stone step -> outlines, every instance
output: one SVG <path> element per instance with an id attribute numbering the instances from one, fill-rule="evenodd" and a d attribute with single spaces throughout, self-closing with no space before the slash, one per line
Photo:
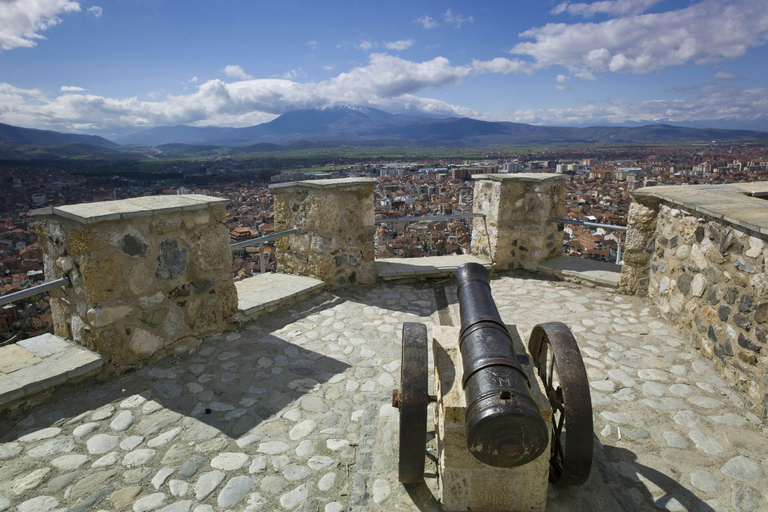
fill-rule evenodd
<path id="1" fill-rule="evenodd" d="M 270 311 L 282 306 L 305 299 L 323 289 L 325 283 L 321 280 L 303 276 L 274 273 L 264 273 L 250 278 L 235 282 L 238 296 L 238 312 L 235 317 L 236 321 L 241 322 L 252 320 L 265 311 Z"/>
<path id="2" fill-rule="evenodd" d="M 573 278 L 600 286 L 609 288 L 618 289 L 622 266 L 612 263 L 568 256 L 560 256 L 537 264 L 538 271 L 565 278 Z"/>
<path id="3" fill-rule="evenodd" d="M 45 334 L 0 347 L 0 409 L 16 400 L 31 396 L 68 381 L 88 375 L 103 365 L 103 359 L 100 355 L 85 348 L 72 341 L 50 334 Z"/>
<path id="4" fill-rule="evenodd" d="M 473 262 L 481 264 L 491 271 L 493 264 L 473 255 L 449 255 L 447 256 L 440 256 L 417 258 L 385 258 L 375 260 L 376 276 L 385 280 L 403 279 L 416 277 L 425 278 L 448 276 L 457 268 L 464 263 Z"/>

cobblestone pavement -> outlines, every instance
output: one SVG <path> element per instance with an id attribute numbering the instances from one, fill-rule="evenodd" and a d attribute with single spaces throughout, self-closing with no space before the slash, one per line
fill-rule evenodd
<path id="1" fill-rule="evenodd" d="M 106 510 L 185 512 L 283 510 L 338 512 L 344 510 L 437 510 L 433 439 L 428 445 L 426 484 L 405 488 L 397 482 L 397 411 L 388 404 L 400 373 L 400 334 L 402 322 L 457 323 L 455 296 L 445 280 L 351 288 L 335 293 L 326 292 L 258 319 L 235 332 L 209 337 L 193 355 L 171 357 L 105 383 L 86 382 L 58 390 L 47 402 L 20 415 L 4 414 L 0 426 L 0 510 L 28 512 Z M 720 379 L 711 363 L 689 348 L 649 304 L 635 298 L 567 283 L 507 276 L 493 280 L 494 296 L 505 321 L 517 324 L 525 340 L 536 322 L 559 320 L 571 326 L 585 356 L 593 393 L 596 456 L 589 482 L 576 489 L 549 489 L 548 510 L 768 510 L 768 443 L 765 425 L 743 407 L 743 400 Z M 445 292 L 449 305 L 438 312 L 437 299 Z"/>

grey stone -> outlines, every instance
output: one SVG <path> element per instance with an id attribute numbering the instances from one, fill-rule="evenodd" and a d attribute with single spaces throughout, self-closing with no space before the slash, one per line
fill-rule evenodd
<path id="1" fill-rule="evenodd" d="M 169 488 L 172 495 L 177 496 L 182 496 L 186 495 L 189 490 L 189 483 L 183 480 L 171 479 L 169 482 Z"/>
<path id="2" fill-rule="evenodd" d="M 762 481 L 763 477 L 763 470 L 759 464 L 743 456 L 739 455 L 730 459 L 721 469 L 722 473 L 727 476 L 747 483 L 756 484 Z"/>
<path id="3" fill-rule="evenodd" d="M 154 387 L 164 398 L 171 399 L 176 399 L 181 395 L 183 391 L 183 387 L 176 380 L 170 379 L 165 379 L 154 382 Z"/>
<path id="4" fill-rule="evenodd" d="M 677 413 L 673 418 L 676 423 L 682 426 L 693 428 L 698 428 L 702 426 L 701 417 L 692 411 L 684 410 Z"/>
<path id="5" fill-rule="evenodd" d="M 71 455 L 67 455 L 59 457 L 51 461 L 51 465 L 62 471 L 71 471 L 81 466 L 87 462 L 90 458 L 85 455 L 78 455 L 75 454 Z"/>
<path id="6" fill-rule="evenodd" d="M 249 456 L 244 453 L 221 453 L 214 458 L 211 462 L 211 467 L 227 471 L 233 471 L 241 468 L 245 465 L 249 458 Z"/>
<path id="7" fill-rule="evenodd" d="M 734 508 L 738 512 L 751 512 L 760 509 L 760 495 L 752 488 L 737 482 L 732 484 L 732 489 L 731 502 Z"/>
<path id="8" fill-rule="evenodd" d="M 302 485 L 281 496 L 279 501 L 281 506 L 285 509 L 290 510 L 294 508 L 303 501 L 307 499 L 309 495 L 309 490 L 306 484 L 302 484 Z"/>
<path id="9" fill-rule="evenodd" d="M 688 445 L 686 441 L 682 436 L 675 432 L 671 431 L 663 431 L 663 436 L 668 445 L 675 448 L 685 449 Z"/>
<path id="10" fill-rule="evenodd" d="M 332 465 L 335 461 L 331 457 L 325 456 L 313 456 L 308 460 L 308 464 L 311 469 L 318 471 L 324 469 Z"/>
<path id="11" fill-rule="evenodd" d="M 127 410 L 123 410 L 116 416 L 110 424 L 110 428 L 114 431 L 118 432 L 122 432 L 126 430 L 131 427 L 134 421 L 134 417 L 131 411 Z"/>
<path id="12" fill-rule="evenodd" d="M 691 290 L 691 283 L 693 280 L 693 276 L 685 273 L 678 277 L 677 283 L 678 289 L 685 295 L 689 295 Z"/>
<path id="13" fill-rule="evenodd" d="M 130 468 L 130 467 L 141 466 L 145 464 L 152 458 L 153 458 L 156 452 L 154 449 L 137 449 L 125 455 L 122 462 L 123 465 Z"/>
<path id="14" fill-rule="evenodd" d="M 391 491 L 389 483 L 383 479 L 375 479 L 373 486 L 373 498 L 375 503 L 379 504 L 384 502 L 389 496 Z"/>
<path id="15" fill-rule="evenodd" d="M 336 477 L 336 473 L 328 473 L 319 479 L 318 484 L 318 488 L 322 491 L 326 491 L 333 487 L 335 483 Z"/>
<path id="16" fill-rule="evenodd" d="M 17 443 L 4 443 L 0 445 L 0 460 L 5 460 L 13 458 L 20 454 L 23 450 L 22 444 Z"/>
<path id="17" fill-rule="evenodd" d="M 154 493 L 147 496 L 141 498 L 135 501 L 133 505 L 133 512 L 145 512 L 154 510 L 162 506 L 166 499 L 166 495 L 162 493 Z"/>
<path id="18" fill-rule="evenodd" d="M 257 449 L 258 452 L 273 455 L 285 452 L 289 449 L 289 445 L 283 442 L 279 441 L 272 441 L 264 443 L 260 443 Z"/>
<path id="19" fill-rule="evenodd" d="M 166 480 L 174 471 L 174 469 L 169 467 L 165 467 L 159 470 L 156 475 L 152 478 L 151 483 L 156 489 L 160 489 L 160 487 L 164 484 Z"/>
<path id="20" fill-rule="evenodd" d="M 11 504 L 10 500 L 4 497 L 0 496 L 0 512 L 4 512 L 6 510 L 10 508 Z"/>
<path id="21" fill-rule="evenodd" d="M 184 500 L 169 505 L 159 510 L 159 512 L 189 512 L 194 503 L 194 500 Z"/>
<path id="22" fill-rule="evenodd" d="M 51 496 L 39 496 L 23 502 L 17 506 L 17 512 L 48 512 L 55 509 L 59 505 L 59 500 Z"/>
<path id="23" fill-rule="evenodd" d="M 713 438 L 707 436 L 700 430 L 694 430 L 689 433 L 689 438 L 695 443 L 697 448 L 703 452 L 710 455 L 716 455 L 723 451 L 722 446 Z"/>
<path id="24" fill-rule="evenodd" d="M 18 438 L 17 441 L 25 443 L 38 441 L 52 438 L 56 436 L 61 432 L 61 428 L 51 427 L 38 430 L 24 435 Z"/>
<path id="25" fill-rule="evenodd" d="M 98 503 L 105 497 L 112 493 L 115 489 L 115 487 L 106 487 L 92 494 L 85 498 L 72 508 L 70 512 L 84 512 Z"/>
<path id="26" fill-rule="evenodd" d="M 217 502 L 220 507 L 231 507 L 240 501 L 250 490 L 253 487 L 254 483 L 252 479 L 246 476 L 237 476 L 228 481 L 224 488 L 218 496 Z"/>
<path id="27" fill-rule="evenodd" d="M 35 458 L 39 458 L 52 456 L 73 451 L 75 447 L 75 442 L 73 438 L 67 437 L 52 440 L 32 449 L 27 452 L 27 456 Z"/>
<path id="28" fill-rule="evenodd" d="M 195 493 L 195 497 L 198 501 L 202 501 L 216 489 L 225 478 L 225 474 L 221 471 L 217 470 L 212 471 L 201 474 L 194 488 Z"/>
<path id="29" fill-rule="evenodd" d="M 312 471 L 310 469 L 304 466 L 296 465 L 287 465 L 282 469 L 282 473 L 285 478 L 289 481 L 295 481 L 302 480 L 312 475 Z"/>
<path id="30" fill-rule="evenodd" d="M 175 239 L 166 238 L 159 244 L 158 251 L 158 256 L 155 276 L 159 279 L 167 280 L 179 278 L 186 273 L 187 261 L 187 248 L 180 248 L 178 243 Z"/>
<path id="31" fill-rule="evenodd" d="M 145 258 L 149 247 L 140 237 L 131 234 L 127 234 L 118 241 L 118 249 L 122 252 L 129 256 Z"/>
<path id="32" fill-rule="evenodd" d="M 690 479 L 693 486 L 702 491 L 710 493 L 716 491 L 720 486 L 720 481 L 709 472 L 699 470 L 691 473 Z"/>
<path id="33" fill-rule="evenodd" d="M 200 455 L 193 455 L 184 462 L 180 468 L 179 471 L 180 476 L 187 478 L 191 478 L 207 463 L 207 459 Z"/>

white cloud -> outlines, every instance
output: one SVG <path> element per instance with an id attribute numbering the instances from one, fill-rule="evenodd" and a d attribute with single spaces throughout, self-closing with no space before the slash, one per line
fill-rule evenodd
<path id="1" fill-rule="evenodd" d="M 101 17 L 103 13 L 103 8 L 99 6 L 92 6 L 87 8 L 87 12 L 97 18 Z"/>
<path id="2" fill-rule="evenodd" d="M 193 76 L 192 78 L 187 81 L 187 83 L 197 83 L 199 79 L 198 78 L 197 76 Z"/>
<path id="3" fill-rule="evenodd" d="M 740 77 L 739 76 L 739 75 L 723 70 L 721 70 L 714 73 L 713 77 L 716 78 L 720 80 L 734 80 Z"/>
<path id="4" fill-rule="evenodd" d="M 241 66 L 237 65 L 227 65 L 224 69 L 224 73 L 228 76 L 245 80 L 253 78 L 245 73 Z"/>
<path id="5" fill-rule="evenodd" d="M 313 49 L 316 49 L 319 43 L 317 41 L 311 40 L 306 43 L 306 44 Z"/>
<path id="6" fill-rule="evenodd" d="M 294 80 L 300 78 L 306 78 L 306 74 L 302 68 L 297 68 L 286 72 L 279 75 L 275 75 L 271 78 L 280 78 L 286 80 Z"/>
<path id="7" fill-rule="evenodd" d="M 726 1 L 706 0 L 685 8 L 666 12 L 627 16 L 598 23 L 550 24 L 523 32 L 519 36 L 535 40 L 516 44 L 508 53 L 531 56 L 539 68 L 557 65 L 580 69 L 583 75 L 593 77 L 593 72 L 609 72 L 653 73 L 667 67 L 693 62 L 700 65 L 707 65 L 743 56 L 747 50 L 768 43 L 768 3 L 764 0 L 732 0 Z"/>
<path id="8" fill-rule="evenodd" d="M 322 69 L 326 71 L 331 71 L 335 69 L 335 66 L 331 65 L 324 65 L 323 64 Z"/>
<path id="9" fill-rule="evenodd" d="M 401 51 L 407 49 L 413 45 L 413 39 L 408 39 L 406 40 L 402 40 L 390 42 L 385 42 L 384 44 L 385 48 L 390 50 Z"/>
<path id="10" fill-rule="evenodd" d="M 503 74 L 518 73 L 531 73 L 531 67 L 529 63 L 516 59 L 510 59 L 498 57 L 488 61 L 473 60 L 472 65 L 474 70 L 480 73 L 499 73 Z"/>
<path id="11" fill-rule="evenodd" d="M 455 25 L 455 28 L 460 28 L 463 23 L 469 22 L 473 22 L 474 20 L 472 16 L 466 18 L 460 14 L 454 15 L 451 9 L 448 9 L 444 14 L 444 19 L 447 24 Z"/>
<path id="12" fill-rule="evenodd" d="M 560 75 L 557 75 L 556 80 L 557 82 L 562 83 L 568 80 L 568 77 L 562 74 L 558 74 Z"/>
<path id="13" fill-rule="evenodd" d="M 74 92 L 85 91 L 85 89 L 81 87 L 75 86 L 63 86 L 59 89 L 63 92 Z"/>
<path id="14" fill-rule="evenodd" d="M 413 21 L 418 22 L 422 24 L 424 29 L 428 29 L 435 28 L 441 24 L 429 16 L 426 15 Z"/>
<path id="15" fill-rule="evenodd" d="M 561 84 L 563 85 L 557 85 L 554 87 L 558 90 L 569 90 L 571 89 L 570 85 L 566 84 Z"/>
<path id="16" fill-rule="evenodd" d="M 303 83 L 286 79 L 245 79 L 227 83 L 221 80 L 213 80 L 200 84 L 194 93 L 161 97 L 156 100 L 141 100 L 135 97 L 118 99 L 87 94 L 67 93 L 51 99 L 34 90 L 19 89 L 7 84 L 0 84 L 0 122 L 24 126 L 64 130 L 94 131 L 182 124 L 245 126 L 267 121 L 286 111 L 338 104 L 368 105 L 394 112 L 424 112 L 443 115 L 477 115 L 475 111 L 434 99 L 415 96 L 418 91 L 455 84 L 478 72 L 471 66 L 453 66 L 444 56 L 422 62 L 413 62 L 384 54 L 372 53 L 367 64 L 318 83 Z M 243 70 L 238 68 L 235 78 L 240 78 Z"/>
<path id="17" fill-rule="evenodd" d="M 590 3 L 574 3 L 564 2 L 556 6 L 551 12 L 553 14 L 560 14 L 566 12 L 572 15 L 577 15 L 585 17 L 591 17 L 597 14 L 603 14 L 623 16 L 630 14 L 639 14 L 644 12 L 662 0 L 607 0 Z"/>
<path id="18" fill-rule="evenodd" d="M 616 98 L 607 100 L 607 105 L 596 104 L 573 108 L 553 109 L 534 109 L 518 110 L 484 116 L 488 120 L 509 121 L 545 125 L 577 125 L 611 123 L 617 124 L 634 121 L 657 122 L 657 123 L 703 121 L 716 127 L 718 120 L 727 121 L 768 121 L 768 88 L 746 89 L 715 83 L 687 91 L 695 95 L 690 99 L 669 99 L 632 102 L 626 98 Z"/>
<path id="19" fill-rule="evenodd" d="M 354 44 L 355 48 L 365 51 L 368 51 L 373 49 L 377 44 L 370 41 L 365 40 Z"/>
<path id="20" fill-rule="evenodd" d="M 0 51 L 21 47 L 32 47 L 36 45 L 36 41 L 45 38 L 40 33 L 61 22 L 60 14 L 75 12 L 82 10 L 78 2 L 67 0 L 0 0 Z"/>

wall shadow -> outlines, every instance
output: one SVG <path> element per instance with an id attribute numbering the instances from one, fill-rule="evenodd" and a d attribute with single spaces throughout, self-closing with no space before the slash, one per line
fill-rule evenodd
<path id="1" fill-rule="evenodd" d="M 335 306 L 344 300 L 328 293 L 321 294 L 240 326 L 240 330 L 209 337 L 191 354 L 171 356 L 105 382 L 98 382 L 92 378 L 71 386 L 60 387 L 44 402 L 24 412 L 3 414 L 0 420 L 1 441 L 10 442 L 29 432 L 52 426 L 62 427 L 75 418 L 86 415 L 82 422 L 89 421 L 91 411 L 112 403 L 118 413 L 121 400 L 137 394 L 159 403 L 166 410 L 146 415 L 140 413 L 141 408 L 132 409 L 137 417 L 129 432 L 149 438 L 173 427 L 185 425 L 187 431 L 194 427 L 201 439 L 210 438 L 220 432 L 235 440 L 303 397 L 314 392 L 335 375 L 345 372 L 351 365 L 300 346 L 310 340 L 293 331 L 286 332 L 286 326 Z"/>

